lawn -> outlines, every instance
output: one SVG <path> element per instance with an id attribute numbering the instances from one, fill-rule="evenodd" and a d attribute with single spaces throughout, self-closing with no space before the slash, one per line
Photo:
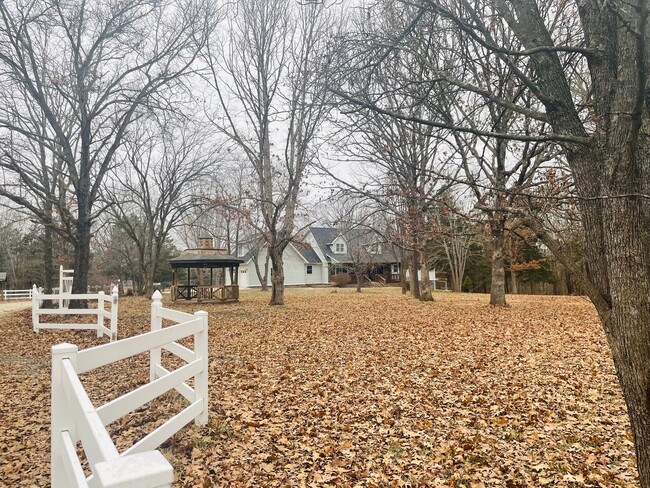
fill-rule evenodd
<path id="1" fill-rule="evenodd" d="M 581 297 L 509 296 L 510 308 L 491 309 L 486 295 L 436 293 L 434 303 L 421 303 L 389 287 L 355 293 L 353 289 L 287 289 L 285 307 L 267 307 L 268 295 L 258 291 L 244 291 L 239 304 L 215 305 L 177 305 L 184 310 L 208 309 L 210 316 L 210 421 L 207 427 L 188 426 L 160 448 L 174 466 L 178 486 L 451 486 L 455 487 L 582 486 L 637 486 L 633 446 L 625 409 L 604 335 L 592 305 Z M 29 310 L 0 316 L 0 419 L 0 486 L 46 486 L 49 482 L 49 434 L 50 346 L 70 341 L 84 348 L 106 342 L 91 331 L 45 331 L 33 334 Z M 140 356 L 82 377 L 92 399 L 99 404 L 146 381 L 148 374 L 146 357 Z M 120 447 L 127 447 L 183 405 L 176 396 L 168 395 L 109 427 Z M 121 299 L 119 333 L 122 338 L 149 330 L 149 301 L 139 298 Z"/>

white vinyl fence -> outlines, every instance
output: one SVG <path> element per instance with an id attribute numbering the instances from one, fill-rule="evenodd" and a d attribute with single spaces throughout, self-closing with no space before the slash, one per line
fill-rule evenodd
<path id="1" fill-rule="evenodd" d="M 34 285 L 32 292 L 32 311 L 33 331 L 38 332 L 42 329 L 97 330 L 97 337 L 108 336 L 111 341 L 117 340 L 118 294 L 118 288 L 114 287 L 111 295 L 106 295 L 103 291 L 96 294 L 72 294 L 68 293 L 42 294 Z M 56 315 L 61 316 L 86 315 L 95 317 L 92 323 L 41 323 L 41 315 Z M 62 304 L 71 300 L 88 300 L 97 302 L 97 308 L 77 309 L 70 309 L 66 306 L 57 308 L 41 308 L 44 301 L 56 302 Z M 105 320 L 109 320 L 109 327 L 105 327 Z M 104 309 L 107 302 L 110 306 L 108 310 Z"/>
<path id="2" fill-rule="evenodd" d="M 73 344 L 63 344 L 52 347 L 52 431 L 51 488 L 95 487 L 100 488 L 148 487 L 153 488 L 170 487 L 173 480 L 172 466 L 156 448 L 194 419 L 199 426 L 208 422 L 208 313 L 203 311 L 190 314 L 162 308 L 160 292 L 154 292 L 151 310 L 151 332 L 81 351 Z M 98 408 L 94 407 L 77 375 L 150 350 L 150 382 Z M 119 453 L 105 427 L 174 388 L 189 401 L 189 405 L 125 451 Z M 161 349 L 166 349 L 184 360 L 187 364 L 171 372 L 162 367 L 160 360 Z M 92 475 L 87 478 L 82 469 L 76 450 L 77 441 L 81 442 Z M 194 351 L 176 343 L 180 338 L 194 336 Z M 177 324 L 163 328 L 161 319 L 169 319 Z M 194 389 L 185 382 L 194 377 Z"/>
<path id="3" fill-rule="evenodd" d="M 59 299 L 59 309 L 67 308 L 69 304 L 69 300 L 63 298 L 67 294 L 71 294 L 72 290 L 73 281 L 74 275 L 74 270 L 66 270 L 61 264 L 59 275 L 59 286 L 58 291 L 61 295 L 63 297 Z"/>
<path id="4" fill-rule="evenodd" d="M 24 290 L 3 290 L 3 296 L 4 300 L 12 300 L 16 299 L 27 300 L 32 298 L 32 289 L 26 289 Z"/>

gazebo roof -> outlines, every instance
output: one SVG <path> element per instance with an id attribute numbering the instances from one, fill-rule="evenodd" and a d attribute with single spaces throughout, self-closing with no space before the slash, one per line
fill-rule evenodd
<path id="1" fill-rule="evenodd" d="M 233 266 L 237 266 L 243 263 L 243 259 L 235 256 L 224 254 L 200 254 L 183 254 L 169 260 L 169 263 L 172 268 L 223 268 Z"/>

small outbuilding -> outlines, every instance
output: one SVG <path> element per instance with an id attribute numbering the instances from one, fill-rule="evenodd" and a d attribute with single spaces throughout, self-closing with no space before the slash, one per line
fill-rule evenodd
<path id="1" fill-rule="evenodd" d="M 173 270 L 171 292 L 172 301 L 181 300 L 191 300 L 195 299 L 199 302 L 214 301 L 239 301 L 239 286 L 238 282 L 239 266 L 244 260 L 235 256 L 229 255 L 225 250 L 213 248 L 213 238 L 199 238 L 199 248 L 186 249 L 181 255 L 171 259 L 169 263 Z"/>

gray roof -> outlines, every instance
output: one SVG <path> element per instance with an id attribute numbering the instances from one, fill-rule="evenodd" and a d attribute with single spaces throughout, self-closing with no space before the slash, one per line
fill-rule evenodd
<path id="1" fill-rule="evenodd" d="M 329 260 L 334 259 L 339 262 L 345 262 L 353 259 L 348 254 L 337 254 L 328 246 L 341 235 L 348 245 L 348 252 L 350 248 L 350 244 L 367 245 L 374 243 L 381 243 L 381 253 L 373 254 L 373 262 L 378 263 L 395 263 L 399 261 L 392 248 L 380 234 L 370 229 L 364 227 L 360 227 L 344 230 L 331 227 L 310 227 L 309 229 L 321 250 Z"/>
<path id="2" fill-rule="evenodd" d="M 291 242 L 291 244 L 302 257 L 306 260 L 308 264 L 322 264 L 321 260 L 310 244 L 306 243 L 298 242 Z M 248 251 L 241 259 L 246 263 L 252 259 L 253 255 L 253 251 Z"/>
<path id="3" fill-rule="evenodd" d="M 322 262 L 318 255 L 315 251 L 310 244 L 301 242 L 293 242 L 292 245 L 302 256 L 309 264 L 321 264 Z"/>
<path id="4" fill-rule="evenodd" d="M 328 259 L 333 258 L 339 261 L 329 246 L 341 233 L 337 228 L 309 227 L 309 229 L 317 243 L 321 251 Z M 339 254 L 340 259 L 344 257 Z"/>
<path id="5" fill-rule="evenodd" d="M 200 268 L 204 267 L 211 268 L 216 268 L 232 266 L 237 266 L 245 261 L 243 259 L 235 256 L 224 254 L 186 254 L 175 257 L 169 260 L 169 264 L 174 268 L 183 267 L 193 267 Z"/>

